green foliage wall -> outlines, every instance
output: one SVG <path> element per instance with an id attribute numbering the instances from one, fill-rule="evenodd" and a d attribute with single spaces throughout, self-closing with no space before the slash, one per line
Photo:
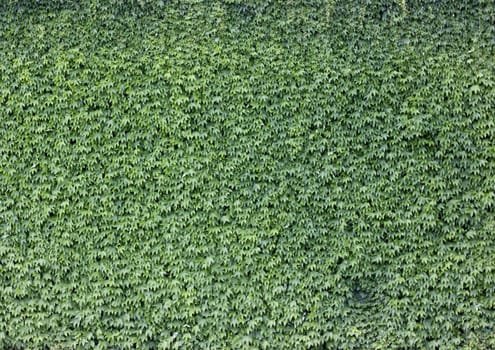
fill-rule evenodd
<path id="1" fill-rule="evenodd" d="M 490 22 L 491 8 L 471 1 L 457 7 L 411 5 L 407 16 L 376 14 L 373 9 L 358 10 L 357 2 L 337 2 L 331 16 L 324 7 L 273 6 L 262 12 L 241 12 L 226 2 L 218 5 L 173 3 L 159 13 L 121 14 L 87 5 L 61 6 L 4 5 L 0 23 L 0 347 L 27 349 L 183 349 L 490 349 L 495 347 L 495 212 L 495 100 L 494 29 Z"/>

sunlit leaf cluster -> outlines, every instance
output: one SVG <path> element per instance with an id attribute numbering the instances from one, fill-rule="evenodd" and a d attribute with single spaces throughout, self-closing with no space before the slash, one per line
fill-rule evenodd
<path id="1" fill-rule="evenodd" d="M 8 1 L 0 5 L 0 311 L 0 348 L 43 349 L 489 349 L 495 348 L 495 20 L 492 1 L 408 1 L 406 14 L 398 1 L 181 1 L 141 2 L 91 1 Z"/>

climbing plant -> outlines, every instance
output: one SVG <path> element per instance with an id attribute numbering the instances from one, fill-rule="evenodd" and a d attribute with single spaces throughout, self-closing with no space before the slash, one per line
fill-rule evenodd
<path id="1" fill-rule="evenodd" d="M 159 10 L 124 1 L 117 10 L 106 1 L 83 2 L 1 2 L 0 29 L 0 348 L 33 349 L 486 349 L 495 348 L 495 194 L 495 80 L 493 8 L 491 1 L 407 1 L 407 14 L 401 10 L 401 1 L 382 7 L 383 2 L 335 1 L 330 8 L 325 1 L 164 1 Z"/>

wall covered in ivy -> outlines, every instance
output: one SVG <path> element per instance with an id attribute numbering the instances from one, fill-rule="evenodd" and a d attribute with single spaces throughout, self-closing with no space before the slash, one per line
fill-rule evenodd
<path id="1" fill-rule="evenodd" d="M 148 6 L 123 2 L 117 7 L 93 0 L 84 2 L 10 1 L 0 6 L 0 348 L 35 349 L 489 349 L 495 348 L 495 29 L 493 1 L 409 1 L 405 12 L 400 2 L 360 1 L 217 1 L 166 1 Z"/>

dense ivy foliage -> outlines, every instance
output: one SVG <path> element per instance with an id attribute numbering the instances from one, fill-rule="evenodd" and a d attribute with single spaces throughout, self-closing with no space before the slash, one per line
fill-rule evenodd
<path id="1" fill-rule="evenodd" d="M 407 14 L 401 10 L 400 2 L 326 1 L 248 2 L 166 1 L 159 12 L 130 6 L 117 8 L 93 1 L 75 3 L 3 2 L 0 26 L 0 348 L 197 349 L 493 349 L 495 345 L 495 41 L 493 1 L 408 1 Z"/>

